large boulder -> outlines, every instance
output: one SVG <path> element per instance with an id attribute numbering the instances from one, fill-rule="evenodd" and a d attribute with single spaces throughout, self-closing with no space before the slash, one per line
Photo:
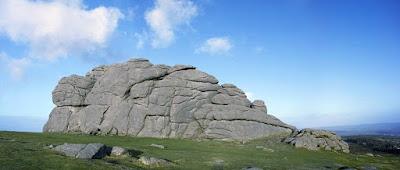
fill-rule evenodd
<path id="1" fill-rule="evenodd" d="M 349 147 L 347 143 L 343 140 L 342 141 L 341 137 L 332 132 L 325 130 L 315 129 L 311 129 L 307 128 L 293 134 L 293 136 L 286 138 L 284 142 L 291 144 L 297 148 L 304 148 L 310 150 L 328 150 L 339 151 L 347 153 L 349 153 Z"/>
<path id="2" fill-rule="evenodd" d="M 284 134 L 288 136 L 295 131 L 295 127 L 286 124 L 268 113 L 264 102 L 259 100 L 252 102 L 248 100 L 244 92 L 233 84 L 225 84 L 219 85 L 216 78 L 189 65 L 177 65 L 172 67 L 164 65 L 153 65 L 146 59 L 132 59 L 124 63 L 96 67 L 84 76 L 74 75 L 62 78 L 53 92 L 53 102 L 56 106 L 51 113 L 48 121 L 42 130 L 46 132 L 74 132 L 90 134 L 103 134 L 167 138 L 201 138 L 244 141 L 279 134 Z"/>
<path id="3" fill-rule="evenodd" d="M 106 146 L 103 144 L 98 143 L 82 144 L 72 144 L 64 143 L 66 144 L 56 146 L 53 150 L 62 154 L 66 156 L 83 159 L 99 159 L 104 157 L 110 153 L 110 149 Z"/>

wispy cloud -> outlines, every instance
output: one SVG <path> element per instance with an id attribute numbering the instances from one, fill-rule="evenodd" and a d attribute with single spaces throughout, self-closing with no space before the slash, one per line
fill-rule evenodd
<path id="1" fill-rule="evenodd" d="M 250 101 L 254 101 L 255 100 L 255 96 L 254 93 L 250 92 L 245 92 L 245 94 Z"/>
<path id="2" fill-rule="evenodd" d="M 147 41 L 148 41 L 149 37 L 148 33 L 145 31 L 141 32 L 143 33 L 135 33 L 134 36 L 137 42 L 136 43 L 136 49 L 143 49 L 144 46 Z"/>
<path id="3" fill-rule="evenodd" d="M 98 7 L 90 10 L 86 9 L 80 0 L 33 1 L 27 0 L 2 0 L 0 7 L 0 35 L 5 35 L 15 42 L 28 44 L 30 51 L 31 58 L 50 60 L 55 60 L 61 57 L 66 57 L 71 54 L 75 54 L 81 52 L 87 52 L 104 46 L 110 36 L 117 27 L 119 19 L 123 17 L 120 11 L 115 8 Z"/>
<path id="4" fill-rule="evenodd" d="M 124 19 L 128 21 L 133 21 L 136 16 L 137 6 L 133 7 L 127 7 L 129 8 L 125 11 L 127 12 L 124 12 L 125 16 L 124 14 Z"/>
<path id="5" fill-rule="evenodd" d="M 254 49 L 255 53 L 259 54 L 265 52 L 265 48 L 262 46 L 256 46 Z"/>
<path id="6" fill-rule="evenodd" d="M 23 75 L 26 68 L 27 67 L 30 65 L 30 61 L 31 62 L 29 58 L 21 58 L 19 59 L 11 59 L 11 60 L 8 64 L 12 78 L 17 79 L 17 80 L 22 78 Z"/>
<path id="7" fill-rule="evenodd" d="M 145 12 L 145 19 L 151 31 L 151 44 L 153 48 L 163 48 L 169 46 L 175 39 L 175 33 L 178 28 L 183 25 L 189 25 L 192 19 L 197 15 L 198 11 L 197 7 L 192 1 L 188 0 L 156 0 L 153 8 Z"/>
<path id="8" fill-rule="evenodd" d="M 6 65 L 7 67 L 7 69 L 10 74 L 12 79 L 17 80 L 21 79 L 24 73 L 24 70 L 31 64 L 31 60 L 28 58 L 17 58 L 19 59 L 9 57 L 6 53 L 2 52 L 0 54 L 0 63 L 2 63 Z"/>
<path id="9" fill-rule="evenodd" d="M 210 55 L 225 55 L 229 53 L 233 46 L 229 38 L 225 37 L 215 37 L 207 39 L 197 50 L 196 48 L 196 52 L 200 52 L 209 54 Z"/>

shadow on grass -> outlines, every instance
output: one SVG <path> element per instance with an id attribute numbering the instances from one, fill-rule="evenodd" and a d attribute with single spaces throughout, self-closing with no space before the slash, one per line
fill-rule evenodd
<path id="1" fill-rule="evenodd" d="M 142 151 L 133 149 L 129 149 L 128 152 L 128 154 L 132 157 L 139 159 L 139 156 L 143 154 L 145 152 Z"/>

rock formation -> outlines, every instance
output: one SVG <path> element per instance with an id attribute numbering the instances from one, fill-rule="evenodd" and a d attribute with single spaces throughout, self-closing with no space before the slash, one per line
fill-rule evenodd
<path id="1" fill-rule="evenodd" d="M 293 145 L 297 148 L 305 148 L 309 150 L 321 150 L 319 149 L 328 150 L 340 151 L 342 152 L 349 153 L 349 147 L 347 143 L 341 139 L 341 137 L 332 132 L 324 130 L 312 129 L 304 129 L 295 134 L 294 132 L 293 136 L 285 139 L 285 142 Z"/>
<path id="2" fill-rule="evenodd" d="M 249 101 L 243 91 L 231 84 L 225 84 L 219 85 L 216 78 L 191 66 L 185 65 L 176 65 L 172 67 L 164 65 L 154 65 L 145 59 L 132 59 L 125 63 L 96 67 L 84 76 L 72 75 L 61 79 L 53 92 L 53 102 L 56 106 L 52 111 L 46 124 L 43 128 L 44 132 L 74 132 L 90 134 L 103 134 L 169 138 L 201 138 L 231 140 L 248 140 L 280 134 L 290 134 L 295 131 L 295 127 L 288 125 L 271 115 L 267 113 L 267 109 L 263 101 L 257 100 L 253 102 Z"/>
<path id="3" fill-rule="evenodd" d="M 98 143 L 82 144 L 72 144 L 64 143 L 63 145 L 59 145 L 54 148 L 53 150 L 62 154 L 66 156 L 83 159 L 100 159 L 104 157 L 109 154 L 110 150 L 110 148 L 109 148 L 103 144 Z"/>

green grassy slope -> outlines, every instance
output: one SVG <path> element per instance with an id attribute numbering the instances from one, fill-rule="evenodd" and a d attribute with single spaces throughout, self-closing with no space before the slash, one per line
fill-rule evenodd
<path id="1" fill-rule="evenodd" d="M 387 155 L 380 157 L 372 157 L 364 155 L 345 154 L 339 153 L 320 151 L 309 151 L 302 149 L 295 149 L 291 146 L 277 142 L 265 142 L 267 139 L 254 141 L 244 144 L 231 142 L 213 141 L 198 141 L 182 139 L 165 139 L 126 137 L 112 136 L 97 136 L 66 134 L 54 134 L 7 132 L 0 132 L 0 169 L 113 169 L 145 169 L 149 167 L 141 165 L 132 157 L 119 158 L 113 157 L 108 157 L 103 160 L 81 160 L 63 156 L 43 147 L 49 144 L 76 143 L 103 143 L 109 146 L 122 146 L 131 149 L 137 150 L 139 155 L 144 155 L 167 159 L 173 161 L 176 165 L 157 169 L 210 169 L 221 168 L 215 166 L 214 162 L 219 159 L 224 161 L 223 169 L 240 169 L 247 166 L 254 166 L 266 169 L 336 169 L 341 166 L 345 166 L 359 169 L 364 166 L 372 166 L 382 169 L 399 169 L 400 165 L 400 157 Z M 161 149 L 148 146 L 153 143 L 166 146 L 166 149 Z"/>

